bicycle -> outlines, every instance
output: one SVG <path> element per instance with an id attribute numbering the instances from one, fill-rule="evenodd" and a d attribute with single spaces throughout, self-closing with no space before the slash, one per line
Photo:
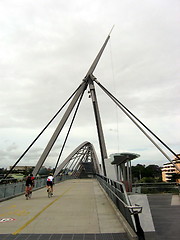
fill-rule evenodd
<path id="1" fill-rule="evenodd" d="M 52 187 L 50 186 L 49 185 L 47 190 L 48 194 L 48 198 L 51 198 L 53 194 L 52 191 Z"/>
<path id="2" fill-rule="evenodd" d="M 26 200 L 30 199 L 32 196 L 32 190 L 29 188 L 28 188 L 25 194 Z"/>

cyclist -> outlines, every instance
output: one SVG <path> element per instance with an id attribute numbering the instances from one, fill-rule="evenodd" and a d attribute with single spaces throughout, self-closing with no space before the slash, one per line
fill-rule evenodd
<path id="1" fill-rule="evenodd" d="M 47 192 L 49 192 L 49 188 L 51 188 L 51 193 L 53 196 L 53 190 L 54 178 L 52 173 L 51 172 L 47 178 L 47 185 L 46 183 L 47 188 Z"/>
<path id="2" fill-rule="evenodd" d="M 33 174 L 29 174 L 27 178 L 26 177 L 26 182 L 25 195 L 27 198 L 28 194 L 31 194 L 32 192 L 32 190 L 34 186 L 34 181 L 35 177 L 33 177 Z"/>

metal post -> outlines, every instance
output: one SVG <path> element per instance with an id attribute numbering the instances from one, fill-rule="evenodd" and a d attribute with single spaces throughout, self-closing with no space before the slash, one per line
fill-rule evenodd
<path id="1" fill-rule="evenodd" d="M 33 175 L 36 176 L 40 169 L 47 157 L 55 142 L 61 131 L 69 116 L 74 107 L 80 96 L 87 87 L 87 83 L 85 82 L 83 82 L 73 98 L 61 120 L 55 131 L 43 152 L 36 166 L 33 171 Z"/>
<path id="2" fill-rule="evenodd" d="M 89 85 L 91 96 L 92 101 L 94 110 L 95 117 L 97 129 L 99 142 L 101 155 L 103 169 L 104 175 L 104 176 L 108 175 L 106 173 L 105 163 L 104 160 L 107 159 L 107 154 L 105 142 L 102 126 L 99 110 L 98 105 L 95 89 L 94 84 L 92 78 L 89 78 Z"/>

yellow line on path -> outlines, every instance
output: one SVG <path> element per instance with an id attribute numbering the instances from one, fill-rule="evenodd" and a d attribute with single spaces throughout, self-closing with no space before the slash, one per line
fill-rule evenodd
<path id="1" fill-rule="evenodd" d="M 21 227 L 13 233 L 11 234 L 15 235 L 19 233 L 25 228 L 33 221 L 42 213 L 49 207 L 58 200 L 69 191 L 72 187 L 69 188 L 65 191 L 57 198 L 46 206 L 39 212 L 33 217 L 28 221 Z"/>

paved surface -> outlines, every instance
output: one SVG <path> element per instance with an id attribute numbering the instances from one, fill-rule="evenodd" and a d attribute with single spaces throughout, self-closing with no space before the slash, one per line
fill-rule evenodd
<path id="1" fill-rule="evenodd" d="M 148 198 L 153 219 L 155 227 L 157 239 L 160 240 L 179 240 L 180 238 L 180 226 L 179 228 L 180 220 L 180 196 L 178 195 L 164 194 L 155 194 L 153 195 L 148 195 Z"/>
<path id="2" fill-rule="evenodd" d="M 132 204 L 136 203 L 143 207 L 142 212 L 139 216 L 142 228 L 143 228 L 146 240 L 179 240 L 180 238 L 179 216 L 180 216 L 180 195 L 164 194 L 148 194 L 150 195 L 142 194 L 134 194 L 129 196 Z"/>
<path id="3" fill-rule="evenodd" d="M 145 238 L 147 240 L 155 240 L 156 238 L 156 236 L 154 224 L 150 207 L 147 195 L 145 194 L 131 194 L 133 195 L 129 195 L 130 200 L 133 205 L 137 204 L 141 206 L 142 206 L 142 213 L 139 214 L 139 218 L 141 226 L 144 232 Z"/>
<path id="4" fill-rule="evenodd" d="M 34 192 L 31 200 L 26 200 L 24 196 L 20 196 L 1 203 L 0 204 L 0 219 L 1 217 L 0 227 L 1 239 L 32 240 L 30 239 L 57 240 L 70 239 L 74 240 L 77 239 L 81 240 L 92 239 L 106 239 L 110 240 L 123 239 L 128 239 L 123 226 L 123 225 L 115 213 L 114 210 L 99 186 L 98 182 L 94 179 L 79 179 L 75 180 L 70 180 L 54 185 L 54 195 L 51 199 L 47 197 L 47 193 L 45 188 Z M 108 232 L 112 235 L 107 235 Z"/>
<path id="5" fill-rule="evenodd" d="M 0 233 L 1 240 L 126 240 L 127 238 L 126 234 L 122 233 L 112 233 L 110 234 L 21 234 L 14 236 L 16 235 L 1 235 Z"/>

